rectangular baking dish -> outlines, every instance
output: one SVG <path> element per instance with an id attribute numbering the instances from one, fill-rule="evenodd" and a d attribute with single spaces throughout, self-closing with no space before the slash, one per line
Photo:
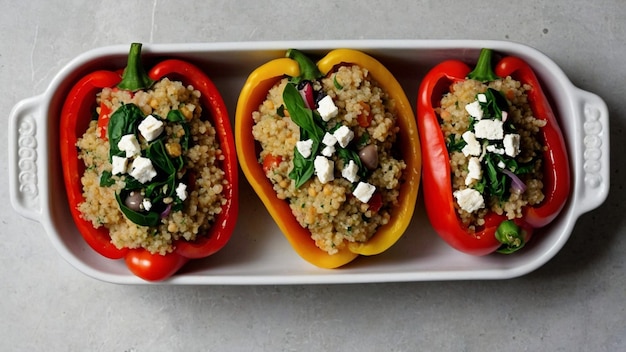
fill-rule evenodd
<path id="1" fill-rule="evenodd" d="M 448 40 L 342 40 L 338 41 L 302 41 L 174 44 L 144 44 L 143 54 L 146 61 L 175 57 L 193 62 L 205 70 L 221 91 L 230 113 L 233 117 L 238 94 L 249 73 L 265 62 L 283 56 L 288 48 L 297 48 L 310 54 L 321 55 L 335 48 L 350 48 L 364 51 L 381 61 L 399 80 L 412 104 L 416 98 L 420 81 L 429 68 L 446 59 L 460 59 L 473 66 L 481 48 L 488 47 L 502 55 L 515 55 L 525 60 L 534 68 L 550 98 L 565 135 L 573 176 L 571 197 L 559 217 L 549 226 L 539 230 L 529 245 L 514 255 L 469 256 L 453 249 L 443 242 L 431 228 L 420 196 L 410 227 L 398 243 L 381 255 L 360 258 L 340 269 L 319 269 L 301 259 L 292 249 L 243 176 L 240 180 L 240 219 L 230 242 L 220 252 L 206 259 L 192 261 L 177 274 L 161 284 L 181 284 L 212 285 L 355 283 L 448 280 L 505 279 L 527 274 L 549 261 L 566 243 L 579 216 L 599 206 L 606 198 L 609 188 L 609 133 L 608 110 L 603 100 L 595 94 L 576 88 L 557 65 L 542 53 L 528 46 L 508 41 Z M 95 49 L 76 57 L 55 76 L 44 93 L 18 102 L 10 113 L 9 130 L 9 184 L 11 201 L 16 212 L 41 224 L 53 245 L 64 259 L 85 274 L 103 281 L 122 284 L 147 284 L 130 273 L 123 262 L 106 259 L 87 246 L 73 223 L 65 194 L 58 145 L 60 110 L 68 90 L 83 75 L 96 69 L 119 69 L 126 65 L 128 44 Z"/>

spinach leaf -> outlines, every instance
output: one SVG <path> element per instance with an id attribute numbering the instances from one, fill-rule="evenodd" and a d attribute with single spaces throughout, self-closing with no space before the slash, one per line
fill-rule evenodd
<path id="1" fill-rule="evenodd" d="M 160 169 L 167 174 L 172 174 L 176 172 L 177 168 L 172 161 L 167 153 L 162 139 L 157 139 L 150 144 L 146 150 L 146 156 L 151 160 L 153 165 Z"/>
<path id="2" fill-rule="evenodd" d="M 180 143 L 183 151 L 187 151 L 189 148 L 189 140 L 191 133 L 190 127 L 185 117 L 180 110 L 171 110 L 167 116 L 167 120 L 171 122 L 177 123 L 181 125 L 185 133 L 180 139 Z"/>
<path id="3" fill-rule="evenodd" d="M 349 161 L 352 160 L 358 167 L 358 173 L 357 171 L 358 176 L 362 178 L 366 178 L 368 173 L 368 169 L 362 165 L 362 161 L 358 155 L 358 153 L 353 150 L 345 148 L 338 147 L 336 150 L 337 155 L 344 161 L 344 165 L 348 165 Z"/>
<path id="4" fill-rule="evenodd" d="M 283 92 L 283 100 L 293 122 L 303 130 L 307 132 L 309 137 L 310 138 L 317 142 L 321 142 L 325 132 L 323 128 L 318 123 L 312 110 L 307 108 L 302 97 L 295 86 L 291 84 L 287 84 Z"/>
<path id="5" fill-rule="evenodd" d="M 108 171 L 104 171 L 101 176 L 100 179 L 100 184 L 99 182 L 100 187 L 109 187 L 115 184 L 115 179 L 112 178 L 112 173 Z"/>
<path id="6" fill-rule="evenodd" d="M 502 120 L 502 111 L 506 111 L 508 108 L 508 101 L 501 92 L 492 88 L 488 88 L 486 92 L 484 93 L 487 101 L 484 103 L 480 103 L 482 109 L 484 113 L 484 118 L 495 119 Z"/>
<path id="7" fill-rule="evenodd" d="M 138 126 L 143 116 L 143 114 L 139 107 L 134 104 L 125 104 L 121 106 L 111 115 L 107 130 L 108 137 L 110 144 L 110 158 L 114 155 L 121 156 L 125 156 L 125 153 L 118 148 L 117 144 L 124 135 L 132 134 L 136 135 Z"/>
<path id="8" fill-rule="evenodd" d="M 457 151 L 461 151 L 467 144 L 462 138 L 458 139 L 457 139 L 455 134 L 450 134 L 447 139 L 446 144 L 447 149 L 449 153 L 451 153 Z"/>
<path id="9" fill-rule="evenodd" d="M 277 115 L 282 118 L 284 118 L 286 116 L 285 113 L 285 107 L 282 103 L 277 109 Z"/>
<path id="10" fill-rule="evenodd" d="M 356 145 L 358 149 L 364 147 L 369 144 L 371 139 L 370 135 L 366 130 L 359 138 Z"/>
<path id="11" fill-rule="evenodd" d="M 160 215 L 155 212 L 148 212 L 144 213 L 135 211 L 127 207 L 122 200 L 121 196 L 116 193 L 116 199 L 121 210 L 124 215 L 130 220 L 134 223 L 141 226 L 155 226 L 159 224 L 160 219 Z"/>
<path id="12" fill-rule="evenodd" d="M 306 158 L 300 154 L 298 150 L 294 149 L 293 169 L 289 172 L 289 177 L 296 181 L 296 188 L 300 187 L 312 177 L 314 173 L 314 160 L 319 150 L 325 131 L 321 124 L 321 118 L 317 115 L 312 110 L 307 108 L 303 99 L 296 87 L 292 84 L 286 84 L 283 94 L 283 99 L 285 107 L 289 112 L 291 120 L 300 127 L 300 140 L 312 139 L 313 145 L 310 157 Z"/>
<path id="13" fill-rule="evenodd" d="M 486 154 L 484 159 L 486 167 L 486 180 L 485 187 L 488 191 L 490 195 L 496 197 L 501 200 L 504 199 L 508 189 L 507 182 L 507 176 L 499 171 L 496 165 L 497 163 L 494 159 L 494 154 Z"/>
<path id="14" fill-rule="evenodd" d="M 300 187 L 312 177 L 314 173 L 314 159 L 317 153 L 312 152 L 310 158 L 305 158 L 298 150 L 294 148 L 294 152 L 293 167 L 288 176 L 296 182 L 295 187 L 298 188 Z M 314 150 L 319 149 L 319 144 L 317 143 L 318 147 L 316 148 L 314 143 Z"/>

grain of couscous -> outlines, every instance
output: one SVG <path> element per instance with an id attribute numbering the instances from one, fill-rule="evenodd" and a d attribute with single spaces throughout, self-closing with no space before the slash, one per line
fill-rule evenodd
<path id="1" fill-rule="evenodd" d="M 164 78 L 148 89 L 133 93 L 123 90 L 104 88 L 98 95 L 98 103 L 111 109 L 111 120 L 116 112 L 126 109 L 129 115 L 132 107 L 138 108 L 140 119 L 146 123 L 134 133 L 127 133 L 116 145 L 122 156 L 113 156 L 108 138 L 102 138 L 97 121 L 92 121 L 83 136 L 78 140 L 79 158 L 85 163 L 85 172 L 81 179 L 85 201 L 78 205 L 82 217 L 98 228 L 103 226 L 108 229 L 113 244 L 119 248 L 143 248 L 153 253 L 165 254 L 174 250 L 174 241 L 181 239 L 191 241 L 206 232 L 226 201 L 223 191 L 227 181 L 219 164 L 223 157 L 216 136 L 216 131 L 210 122 L 201 118 L 200 92 L 192 87 Z M 127 214 L 129 208 L 142 221 L 156 214 L 152 225 L 139 224 L 131 220 Z M 168 168 L 159 162 L 172 163 L 176 166 L 169 174 L 163 170 Z M 147 158 L 152 165 L 144 168 Z"/>
<path id="2" fill-rule="evenodd" d="M 391 211 L 397 204 L 406 163 L 395 155 L 394 146 L 398 130 L 394 102 L 370 75 L 367 70 L 356 65 L 344 65 L 325 77 L 311 82 L 316 102 L 309 108 L 319 114 L 317 123 L 321 126 L 320 142 L 313 142 L 309 136 L 304 136 L 300 126 L 293 121 L 284 98 L 288 87 L 294 87 L 286 78 L 270 89 L 266 99 L 253 114 L 254 124 L 252 134 L 261 147 L 259 162 L 273 167 L 264 167 L 266 176 L 272 183 L 278 198 L 288 202 L 293 214 L 301 226 L 309 230 L 316 246 L 332 255 L 351 242 L 365 242 L 373 236 L 379 227 L 389 222 Z"/>

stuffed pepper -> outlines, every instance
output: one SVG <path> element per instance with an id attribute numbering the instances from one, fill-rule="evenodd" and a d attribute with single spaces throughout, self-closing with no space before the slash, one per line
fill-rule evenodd
<path id="1" fill-rule="evenodd" d="M 66 189 L 72 215 L 79 231 L 88 244 L 100 254 L 112 259 L 124 258 L 129 269 L 138 276 L 149 281 L 163 280 L 174 274 L 190 259 L 209 256 L 221 249 L 229 240 L 237 219 L 237 162 L 229 119 L 224 102 L 211 80 L 197 67 L 185 61 L 172 59 L 159 62 L 147 72 L 142 65 L 140 43 L 133 43 L 131 47 L 126 68 L 122 71 L 95 71 L 83 77 L 71 90 L 62 110 L 61 123 L 61 151 Z"/>
<path id="2" fill-rule="evenodd" d="M 310 263 L 323 268 L 334 268 L 344 265 L 360 255 L 373 255 L 385 251 L 399 239 L 411 220 L 417 196 L 421 169 L 420 145 L 413 112 L 401 87 L 392 75 L 380 62 L 359 51 L 344 49 L 333 50 L 316 63 L 301 51 L 289 49 L 285 58 L 275 59 L 259 67 L 250 75 L 241 92 L 237 106 L 235 132 L 239 160 L 245 175 L 296 252 Z"/>
<path id="3" fill-rule="evenodd" d="M 494 252 L 511 253 L 517 251 L 527 243 L 535 229 L 549 224 L 560 212 L 567 200 L 570 189 L 570 172 L 564 140 L 555 116 L 536 76 L 528 64 L 516 57 L 505 57 L 492 67 L 492 50 L 483 48 L 474 70 L 461 61 L 453 60 L 442 62 L 427 73 L 420 86 L 417 109 L 419 131 L 423 142 L 424 170 L 423 183 L 426 209 L 434 229 L 445 241 L 458 250 L 475 255 L 484 255 Z"/>

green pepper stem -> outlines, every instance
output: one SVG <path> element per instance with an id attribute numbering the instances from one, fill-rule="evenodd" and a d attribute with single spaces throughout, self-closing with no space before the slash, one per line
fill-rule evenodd
<path id="1" fill-rule="evenodd" d="M 127 65 L 123 73 L 121 82 L 117 86 L 118 88 L 131 91 L 136 91 L 149 88 L 154 84 L 154 80 L 151 79 L 146 72 L 141 62 L 141 53 L 142 43 L 132 43 L 128 57 Z"/>
<path id="2" fill-rule="evenodd" d="M 300 76 L 296 77 L 293 77 L 292 81 L 295 83 L 299 83 L 301 81 L 312 81 L 322 77 L 323 75 L 319 70 L 316 64 L 307 56 L 303 53 L 296 49 L 289 49 L 286 53 L 286 57 L 290 58 L 298 63 L 300 67 Z"/>
<path id="3" fill-rule="evenodd" d="M 477 80 L 483 82 L 488 82 L 496 80 L 501 77 L 497 76 L 493 70 L 491 63 L 492 57 L 492 50 L 490 49 L 483 48 L 480 53 L 476 66 L 467 76 L 467 78 Z"/>
<path id="4" fill-rule="evenodd" d="M 510 220 L 506 220 L 501 223 L 498 227 L 495 234 L 496 239 L 503 245 L 498 249 L 498 253 L 508 254 L 512 253 L 522 248 L 525 244 L 524 232 L 514 221 Z"/>

